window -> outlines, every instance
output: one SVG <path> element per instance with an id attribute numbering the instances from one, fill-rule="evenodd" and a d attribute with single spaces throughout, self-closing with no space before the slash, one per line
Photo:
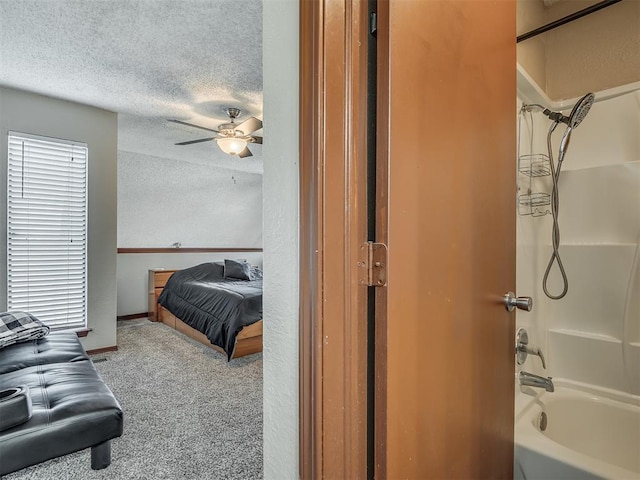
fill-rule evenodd
<path id="1" fill-rule="evenodd" d="M 86 326 L 87 276 L 87 144 L 9 132 L 8 146 L 7 231 L 7 304 L 9 309 L 28 311 L 53 328 L 81 328 Z"/>

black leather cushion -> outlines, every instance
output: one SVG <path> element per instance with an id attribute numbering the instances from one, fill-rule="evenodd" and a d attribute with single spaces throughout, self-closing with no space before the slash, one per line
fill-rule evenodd
<path id="1" fill-rule="evenodd" d="M 2 374 L 32 366 L 54 363 L 71 362 L 89 360 L 89 358 L 78 339 L 76 334 L 72 332 L 58 332 L 52 333 L 43 339 L 20 343 L 11 345 L 0 350 L 0 374 Z"/>
<path id="2" fill-rule="evenodd" d="M 1 350 L 0 355 L 0 390 L 25 384 L 29 389 L 32 405 L 32 415 L 29 421 L 0 432 L 0 476 L 53 458 L 97 445 L 121 435 L 123 430 L 123 414 L 119 404 L 107 386 L 101 379 L 74 333 L 60 333 L 26 344 L 16 344 Z"/>
<path id="3" fill-rule="evenodd" d="M 0 474 L 4 474 L 63 455 L 94 446 L 121 435 L 123 430 L 123 416 L 121 408 L 109 389 L 100 378 L 90 360 L 69 363 L 58 363 L 46 365 L 39 365 L 0 375 L 0 390 L 19 384 L 29 386 L 32 403 L 32 417 L 27 422 L 4 431 L 0 437 Z"/>

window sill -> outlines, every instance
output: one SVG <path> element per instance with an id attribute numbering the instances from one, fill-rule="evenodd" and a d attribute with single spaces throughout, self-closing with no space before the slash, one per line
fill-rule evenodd
<path id="1" fill-rule="evenodd" d="M 88 328 L 82 328 L 84 329 L 75 330 L 75 334 L 76 333 L 78 337 L 87 337 L 90 331 L 91 333 L 92 329 Z"/>

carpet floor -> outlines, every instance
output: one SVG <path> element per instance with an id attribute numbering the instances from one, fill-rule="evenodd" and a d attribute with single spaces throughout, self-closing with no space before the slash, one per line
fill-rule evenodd
<path id="1" fill-rule="evenodd" d="M 56 459 L 4 476 L 5 480 L 29 480 L 206 479 L 244 480 L 263 478 L 262 445 L 262 354 L 256 354 L 227 362 L 225 356 L 190 339 L 162 324 L 140 320 L 118 322 L 118 351 L 92 356 L 95 366 L 120 403 L 124 412 L 124 435 L 112 441 L 112 463 L 107 469 L 96 471 L 90 469 L 90 449 Z"/>

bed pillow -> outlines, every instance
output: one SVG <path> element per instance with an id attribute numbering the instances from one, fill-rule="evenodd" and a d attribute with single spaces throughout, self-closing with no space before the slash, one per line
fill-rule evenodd
<path id="1" fill-rule="evenodd" d="M 224 262 L 220 261 L 221 262 L 212 262 L 212 271 L 215 278 L 220 279 L 224 278 Z"/>
<path id="2" fill-rule="evenodd" d="M 257 266 L 252 265 L 250 268 L 250 274 L 251 280 L 255 280 L 262 279 L 263 277 L 263 272 L 261 268 Z"/>
<path id="3" fill-rule="evenodd" d="M 250 265 L 245 261 L 239 261 L 235 260 L 225 259 L 224 264 L 224 278 L 234 279 L 249 280 L 251 279 Z"/>
<path id="4" fill-rule="evenodd" d="M 50 330 L 49 326 L 45 325 L 38 319 L 27 312 L 19 311 L 11 311 L 7 312 L 0 312 L 0 349 L 13 344 L 42 338 L 48 334 Z"/>

